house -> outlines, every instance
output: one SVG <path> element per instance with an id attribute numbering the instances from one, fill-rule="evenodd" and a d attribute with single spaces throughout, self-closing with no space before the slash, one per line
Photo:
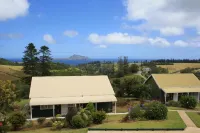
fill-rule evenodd
<path id="1" fill-rule="evenodd" d="M 170 100 L 178 101 L 182 95 L 189 95 L 193 96 L 197 99 L 198 103 L 200 99 L 200 82 L 198 78 L 193 74 L 188 73 L 190 74 L 188 74 L 152 74 L 145 82 L 145 84 L 149 84 L 151 86 L 152 90 L 152 98 L 158 100 L 159 100 L 165 103 Z"/>
<path id="2" fill-rule="evenodd" d="M 52 117 L 58 115 L 56 114 L 60 114 L 63 116 L 67 114 L 70 107 L 84 107 L 88 104 L 86 103 L 92 102 L 97 110 L 102 110 L 102 109 L 107 112 L 110 112 L 115 111 L 116 113 L 116 104 L 117 98 L 116 100 L 115 94 L 109 80 L 107 76 L 50 76 L 46 77 L 33 77 L 32 80 L 31 84 L 29 97 L 30 99 L 30 105 L 31 119 L 33 118 L 44 117 Z M 113 110 L 113 105 L 115 105 L 115 107 Z"/>

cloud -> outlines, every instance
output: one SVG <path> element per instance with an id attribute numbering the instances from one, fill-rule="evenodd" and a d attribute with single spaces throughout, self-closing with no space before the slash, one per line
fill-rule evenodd
<path id="1" fill-rule="evenodd" d="M 52 36 L 53 35 L 47 34 L 46 33 L 43 37 L 43 40 L 47 42 L 49 44 L 55 44 L 56 42 Z"/>
<path id="2" fill-rule="evenodd" d="M 78 35 L 78 32 L 74 30 L 66 30 L 64 33 L 64 35 L 70 37 L 74 37 Z"/>
<path id="3" fill-rule="evenodd" d="M 196 33 L 198 34 L 199 35 L 200 35 L 200 31 Z"/>
<path id="4" fill-rule="evenodd" d="M 166 36 L 170 36 L 183 35 L 184 33 L 184 29 L 180 28 L 172 27 L 164 27 L 166 28 L 161 28 L 160 30 L 161 34 L 165 35 Z"/>
<path id="5" fill-rule="evenodd" d="M 0 39 L 16 39 L 23 38 L 23 35 L 18 33 L 10 33 L 6 34 L 8 33 L 4 34 L 0 33 Z"/>
<path id="6" fill-rule="evenodd" d="M 127 44 L 131 45 L 146 44 L 150 44 L 155 46 L 166 47 L 170 46 L 170 44 L 166 39 L 157 37 L 158 38 L 149 38 L 140 36 L 136 36 L 130 35 L 127 33 L 114 32 L 106 35 L 99 35 L 95 33 L 90 34 L 88 38 L 89 41 L 94 44 L 103 45 L 116 44 L 120 44 L 124 45 Z"/>
<path id="7" fill-rule="evenodd" d="M 192 0 L 192 2 L 188 0 L 139 0 L 141 1 L 135 0 L 126 0 L 125 5 L 127 11 L 126 18 L 129 20 L 133 21 L 142 20 L 146 22 L 139 26 L 152 30 L 158 30 L 162 33 L 166 34 L 167 35 L 179 35 L 183 34 L 183 30 L 179 30 L 182 29 L 190 27 L 188 28 L 196 28 L 199 32 L 200 30 L 200 14 L 199 16 L 200 11 L 199 4 L 200 6 L 200 1 L 198 0 Z M 169 28 L 169 27 L 173 27 L 174 28 Z"/>
<path id="8" fill-rule="evenodd" d="M 184 41 L 180 40 L 178 40 L 174 42 L 174 44 L 175 46 L 186 47 L 188 46 L 188 43 Z"/>
<path id="9" fill-rule="evenodd" d="M 107 46 L 105 45 L 99 45 L 100 48 L 107 48 Z"/>
<path id="10" fill-rule="evenodd" d="M 154 38 L 156 39 L 150 38 L 148 39 L 151 45 L 159 46 L 163 47 L 167 47 L 171 45 L 170 44 L 166 39 L 158 37 Z"/>
<path id="11" fill-rule="evenodd" d="M 0 21 L 4 21 L 10 19 L 14 19 L 21 16 L 24 16 L 28 14 L 28 10 L 30 5 L 27 0 L 0 0 Z"/>

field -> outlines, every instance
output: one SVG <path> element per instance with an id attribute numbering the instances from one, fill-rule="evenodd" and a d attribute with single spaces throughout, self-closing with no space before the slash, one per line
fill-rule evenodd
<path id="1" fill-rule="evenodd" d="M 158 65 L 156 66 L 160 66 L 160 67 L 168 69 L 168 70 L 170 73 L 177 72 L 188 67 L 193 68 L 200 68 L 200 63 L 175 63 L 172 65 Z"/>
<path id="2" fill-rule="evenodd" d="M 0 65 L 0 80 L 16 80 L 25 75 L 24 74 L 22 71 L 22 66 L 16 66 L 4 65 Z"/>
<path id="3" fill-rule="evenodd" d="M 187 114 L 190 118 L 195 124 L 196 126 L 200 128 L 200 114 L 199 114 L 196 112 L 186 112 Z"/>

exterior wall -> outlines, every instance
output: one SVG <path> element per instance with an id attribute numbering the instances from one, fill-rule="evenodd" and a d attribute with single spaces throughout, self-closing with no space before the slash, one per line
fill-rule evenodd
<path id="1" fill-rule="evenodd" d="M 178 101 L 178 93 L 173 93 L 173 101 Z"/>
<path id="2" fill-rule="evenodd" d="M 164 102 L 164 92 L 160 89 L 159 88 L 156 83 L 154 79 L 151 77 L 144 83 L 150 85 L 152 90 L 152 99 L 159 100 L 163 102 Z"/>

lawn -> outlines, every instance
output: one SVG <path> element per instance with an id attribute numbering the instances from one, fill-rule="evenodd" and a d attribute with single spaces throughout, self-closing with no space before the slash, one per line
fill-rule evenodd
<path id="1" fill-rule="evenodd" d="M 187 114 L 190 118 L 195 124 L 196 126 L 200 128 L 200 114 L 199 114 L 196 112 L 186 112 Z"/>
<path id="2" fill-rule="evenodd" d="M 172 65 L 158 65 L 156 66 L 160 66 L 160 67 L 168 69 L 169 72 L 172 73 L 178 71 L 179 71 L 188 67 L 193 68 L 200 68 L 200 63 L 175 63 Z"/>
<path id="3" fill-rule="evenodd" d="M 92 126 L 94 128 L 185 128 L 186 126 L 182 120 L 179 115 L 176 111 L 172 111 L 168 112 L 168 118 L 167 120 L 157 121 L 141 121 L 133 122 L 121 123 L 120 121 L 124 115 L 120 115 L 114 116 L 116 115 L 110 116 L 108 116 L 108 117 L 103 124 Z"/>
<path id="4" fill-rule="evenodd" d="M 200 103 L 198 103 L 195 109 L 188 109 L 181 107 L 175 107 L 169 106 L 167 107 L 169 111 L 170 110 L 193 110 L 200 111 Z"/>
<path id="5" fill-rule="evenodd" d="M 64 129 L 60 131 L 51 131 L 50 128 L 43 128 L 39 129 L 26 131 L 17 131 L 13 132 L 15 131 L 11 132 L 7 132 L 10 133 L 87 133 L 87 128 L 81 129 Z"/>

